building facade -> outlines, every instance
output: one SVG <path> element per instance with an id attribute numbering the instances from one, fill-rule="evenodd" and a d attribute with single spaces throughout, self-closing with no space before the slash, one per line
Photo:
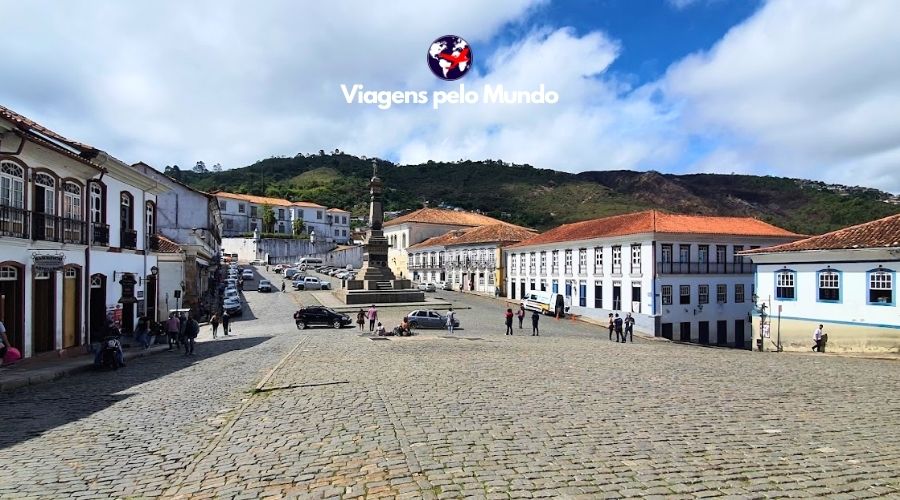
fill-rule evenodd
<path id="1" fill-rule="evenodd" d="M 509 247 L 506 253 L 508 298 L 521 300 L 527 291 L 540 290 L 563 294 L 571 305 L 571 313 L 605 321 L 609 314 L 633 314 L 638 329 L 672 340 L 747 348 L 750 340 L 749 316 L 752 307 L 753 281 L 752 264 L 739 255 L 740 251 L 797 240 L 800 236 L 752 218 L 691 216 L 647 211 L 564 225 Z"/>
<path id="2" fill-rule="evenodd" d="M 744 256 L 755 263 L 756 303 L 753 322 L 754 338 L 761 339 L 766 349 L 777 348 L 778 341 L 785 350 L 810 351 L 813 344 L 813 333 L 820 323 L 828 335 L 826 350 L 840 352 L 900 352 L 900 307 L 897 302 L 897 276 L 900 269 L 900 214 L 783 245 L 746 252 Z"/>
<path id="3" fill-rule="evenodd" d="M 388 264 L 395 276 L 408 278 L 412 275 L 408 260 L 408 250 L 410 246 L 420 243 L 430 238 L 440 236 L 450 231 L 500 223 L 503 221 L 480 214 L 462 211 L 431 208 L 426 207 L 388 221 L 384 223 L 384 234 L 389 243 Z"/>
<path id="4" fill-rule="evenodd" d="M 294 234 L 295 225 L 299 226 L 304 234 L 309 235 L 314 234 L 318 241 L 338 243 L 344 243 L 350 240 L 350 212 L 335 208 L 329 208 L 310 202 L 293 202 L 283 199 L 233 193 L 219 191 L 215 193 L 223 222 L 223 237 L 235 237 L 258 231 L 264 232 L 262 217 L 266 205 L 272 208 L 275 219 L 272 229 L 273 234 Z"/>

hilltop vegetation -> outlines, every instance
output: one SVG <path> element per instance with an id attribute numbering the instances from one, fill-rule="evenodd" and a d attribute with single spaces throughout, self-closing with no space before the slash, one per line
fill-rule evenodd
<path id="1" fill-rule="evenodd" d="M 654 172 L 598 171 L 573 174 L 496 161 L 429 162 L 425 164 L 398 166 L 378 159 L 379 176 L 386 182 L 386 210 L 406 210 L 418 208 L 424 204 L 474 210 L 514 223 L 543 230 L 567 222 L 651 208 L 684 213 L 753 216 L 803 234 L 816 234 L 900 212 L 900 205 L 888 203 L 892 195 L 874 189 L 831 185 L 813 181 L 766 176 L 706 174 L 677 175 Z M 322 154 L 301 155 L 291 158 L 268 158 L 247 167 L 217 172 L 194 172 L 167 168 L 167 173 L 199 189 L 207 191 L 220 190 L 308 201 L 349 210 L 358 215 L 367 214 L 368 182 L 372 171 L 371 160 L 340 153 Z"/>

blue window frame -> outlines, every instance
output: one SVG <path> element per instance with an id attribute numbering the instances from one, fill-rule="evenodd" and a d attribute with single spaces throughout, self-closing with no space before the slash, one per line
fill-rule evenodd
<path id="1" fill-rule="evenodd" d="M 842 272 L 829 268 L 821 270 L 816 273 L 817 293 L 816 298 L 817 302 L 842 303 L 841 291 L 842 279 Z"/>
<path id="2" fill-rule="evenodd" d="M 552 280 L 552 293 L 558 293 L 558 280 Z"/>
<path id="3" fill-rule="evenodd" d="M 775 283 L 775 295 L 776 300 L 785 301 L 796 301 L 797 297 L 796 290 L 797 290 L 796 277 L 796 272 L 788 269 L 783 269 L 774 273 Z"/>
<path id="4" fill-rule="evenodd" d="M 896 274 L 893 270 L 881 267 L 867 271 L 867 302 L 869 305 L 892 306 L 896 305 Z"/>

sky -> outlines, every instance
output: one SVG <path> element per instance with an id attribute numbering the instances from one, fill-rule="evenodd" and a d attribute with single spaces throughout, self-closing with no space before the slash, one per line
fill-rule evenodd
<path id="1" fill-rule="evenodd" d="M 778 175 L 873 187 L 900 194 L 900 5 L 896 0 L 499 0 L 425 4 L 406 0 L 387 2 L 304 2 L 269 0 L 250 5 L 234 0 L 30 1 L 0 0 L 0 103 L 68 137 L 96 146 L 127 162 L 143 161 L 160 168 L 174 163 L 188 169 L 198 160 L 235 169 L 264 158 L 335 150 L 407 164 L 434 161 L 495 159 L 572 172 L 617 169 Z M 556 104 L 466 104 L 441 106 L 396 104 L 385 110 L 371 104 L 347 103 L 340 86 L 360 84 L 366 90 L 435 92 L 460 88 L 479 91 L 487 85 L 531 92 L 542 86 L 560 95 Z M 467 39 L 475 60 L 471 71 L 456 83 L 439 80 L 429 72 L 425 57 L 433 39 L 450 33 Z"/>

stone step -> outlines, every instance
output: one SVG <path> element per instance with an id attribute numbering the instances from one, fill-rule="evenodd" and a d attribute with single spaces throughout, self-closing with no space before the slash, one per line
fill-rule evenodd
<path id="1" fill-rule="evenodd" d="M 379 281 L 375 283 L 378 290 L 388 290 L 393 289 L 391 282 L 387 281 Z"/>

